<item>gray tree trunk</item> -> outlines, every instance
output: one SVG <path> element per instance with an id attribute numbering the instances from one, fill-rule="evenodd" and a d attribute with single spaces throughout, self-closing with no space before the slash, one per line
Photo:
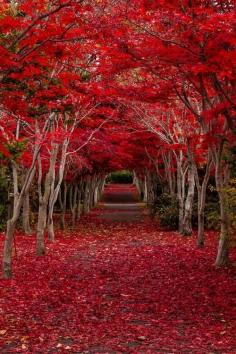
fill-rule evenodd
<path id="1" fill-rule="evenodd" d="M 205 239 L 204 235 L 205 227 L 205 213 L 206 195 L 206 191 L 210 175 L 210 172 L 212 163 L 212 159 L 210 154 L 208 154 L 208 158 L 205 172 L 202 184 L 200 184 L 200 182 L 198 172 L 196 164 L 195 167 L 195 178 L 198 196 L 198 227 L 197 246 L 200 247 L 204 247 Z"/>
<path id="2" fill-rule="evenodd" d="M 3 276 L 8 279 L 12 277 L 12 267 L 11 260 L 12 248 L 14 236 L 15 228 L 20 216 L 20 213 L 23 202 L 24 195 L 28 192 L 29 189 L 35 174 L 35 164 L 38 152 L 40 151 L 36 147 L 34 154 L 32 163 L 30 168 L 27 173 L 20 193 L 17 193 L 14 197 L 14 204 L 11 218 L 7 222 L 7 227 L 4 244 L 3 255 Z M 14 183 L 17 183 L 18 178 L 15 174 Z"/>
<path id="3" fill-rule="evenodd" d="M 51 190 L 50 195 L 48 209 L 48 217 L 47 224 L 48 234 L 49 240 L 53 242 L 55 240 L 55 236 L 53 218 L 54 208 L 56 201 L 57 201 L 62 182 L 63 182 L 65 167 L 67 155 L 67 150 L 69 142 L 70 141 L 66 138 L 63 142 L 62 146 L 60 162 L 58 176 L 57 182 L 55 187 L 55 179 L 54 177 L 54 181 L 51 186 Z M 65 227 L 65 223 L 64 221 L 64 225 Z"/>
<path id="4" fill-rule="evenodd" d="M 229 166 L 225 166 L 223 172 L 222 163 L 222 156 L 224 143 L 222 140 L 219 150 L 214 154 L 215 158 L 215 168 L 216 166 L 215 174 L 216 186 L 219 197 L 220 206 L 221 228 L 220 237 L 215 265 L 219 267 L 227 265 L 229 262 L 229 251 L 230 241 L 229 224 L 228 209 L 229 211 L 228 200 L 228 196 L 226 190 L 225 190 L 228 184 L 230 173 Z"/>
<path id="5" fill-rule="evenodd" d="M 77 185 L 73 186 L 72 184 L 70 191 L 70 205 L 72 216 L 72 226 L 74 229 L 75 225 L 76 217 L 77 201 L 78 191 L 78 187 Z"/>
<path id="6" fill-rule="evenodd" d="M 65 230 L 65 218 L 67 206 L 67 193 L 68 189 L 67 184 L 65 181 L 63 184 L 63 192 L 62 194 L 62 189 L 60 189 L 60 196 L 59 201 L 60 199 L 61 212 L 61 216 L 60 225 L 62 230 Z"/>
<path id="7" fill-rule="evenodd" d="M 24 195 L 23 202 L 23 210 L 22 214 L 23 228 L 25 233 L 27 234 L 31 234 L 32 231 L 30 225 L 30 205 L 29 196 L 29 192 L 26 192 L 28 193 Z"/>
<path id="8" fill-rule="evenodd" d="M 33 157 L 31 165 L 26 174 L 24 179 L 20 193 L 17 189 L 18 185 L 18 178 L 17 171 L 13 169 L 13 173 L 14 193 L 14 205 L 12 213 L 11 219 L 9 219 L 7 223 L 7 227 L 4 244 L 3 255 L 3 276 L 6 278 L 10 278 L 12 275 L 12 266 L 11 261 L 12 247 L 16 225 L 18 220 L 20 216 L 20 211 L 22 206 L 24 195 L 28 193 L 34 177 L 36 169 L 35 167 L 39 153 L 41 148 L 41 144 L 37 141 L 34 147 Z M 42 132 L 43 136 L 48 129 L 48 122 L 51 117 L 46 121 Z M 40 133 L 37 120 L 36 120 L 35 124 L 35 128 L 38 135 L 38 137 Z"/>
<path id="9" fill-rule="evenodd" d="M 40 147 L 38 144 L 35 148 L 31 165 L 25 177 L 24 181 L 22 186 L 20 194 L 17 189 L 18 183 L 18 176 L 15 169 L 13 174 L 14 192 L 15 190 L 13 208 L 11 218 L 7 222 L 7 228 L 4 243 L 2 269 L 3 267 L 3 277 L 9 279 L 12 275 L 12 265 L 11 260 L 12 248 L 14 236 L 15 228 L 20 216 L 20 213 L 23 202 L 24 195 L 28 193 L 30 187 L 34 177 L 35 173 L 35 166 L 39 151 L 40 151 Z"/>
<path id="10" fill-rule="evenodd" d="M 192 233 L 192 219 L 193 203 L 194 199 L 195 181 L 195 174 L 194 169 L 192 163 L 189 163 L 188 174 L 188 191 L 187 196 L 185 201 L 184 212 L 183 227 L 182 234 L 185 236 L 190 236 Z"/>
<path id="11" fill-rule="evenodd" d="M 81 203 L 82 189 L 83 183 L 82 179 L 81 179 L 78 186 L 77 204 L 76 209 L 77 210 L 76 215 L 76 219 L 79 220 L 81 215 Z"/>
<path id="12" fill-rule="evenodd" d="M 41 189 L 42 177 L 42 173 L 41 160 L 39 163 L 39 169 L 41 170 L 39 173 L 38 187 L 39 195 L 39 202 L 38 219 L 36 235 L 36 254 L 39 256 L 44 255 L 45 253 L 44 235 L 47 222 L 47 217 L 48 205 L 51 191 L 51 187 L 55 182 L 55 167 L 57 158 L 58 150 L 58 144 L 52 144 L 49 169 L 46 175 L 44 183 L 44 190 L 43 195 Z"/>
<path id="13" fill-rule="evenodd" d="M 85 214 L 89 213 L 90 209 L 90 188 L 91 178 L 87 178 L 85 182 L 84 196 L 83 205 L 83 213 Z"/>
<path id="14" fill-rule="evenodd" d="M 186 178 L 186 174 L 188 170 L 188 166 L 183 162 L 183 155 L 181 151 L 179 155 L 175 154 L 177 166 L 177 176 L 176 174 L 177 182 L 177 195 L 179 211 L 179 231 L 182 235 L 183 231 L 184 215 L 184 209 L 185 193 L 186 189 L 185 186 Z"/>

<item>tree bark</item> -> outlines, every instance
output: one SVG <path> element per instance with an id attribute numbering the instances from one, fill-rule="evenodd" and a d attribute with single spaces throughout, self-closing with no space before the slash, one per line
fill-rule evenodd
<path id="1" fill-rule="evenodd" d="M 78 186 L 77 202 L 76 211 L 76 219 L 79 220 L 81 215 L 81 203 L 82 189 L 83 183 L 82 179 L 81 179 Z"/>
<path id="2" fill-rule="evenodd" d="M 216 186 L 219 197 L 220 207 L 221 226 L 220 237 L 215 265 L 218 267 L 224 266 L 229 263 L 229 251 L 230 241 L 229 224 L 228 209 L 229 211 L 228 202 L 228 198 L 227 193 L 225 189 L 228 184 L 230 173 L 228 165 L 224 167 L 224 172 L 222 166 L 222 155 L 223 151 L 224 141 L 222 141 L 218 152 L 215 151 L 215 168 L 216 166 L 215 174 Z"/>
<path id="3" fill-rule="evenodd" d="M 145 174 L 144 180 L 143 195 L 143 201 L 144 203 L 148 203 L 148 192 L 147 181 L 147 177 Z"/>
<path id="4" fill-rule="evenodd" d="M 72 225 L 73 229 L 75 227 L 76 215 L 77 203 L 78 187 L 77 185 L 73 186 L 72 184 L 70 192 L 70 205 L 72 216 Z"/>
<path id="5" fill-rule="evenodd" d="M 14 197 L 13 209 L 11 219 L 8 220 L 7 224 L 7 228 L 4 242 L 3 257 L 3 277 L 9 279 L 12 275 L 12 268 L 11 259 L 12 247 L 16 225 L 18 220 L 19 220 L 21 208 L 22 206 L 24 195 L 28 193 L 30 187 L 35 174 L 35 166 L 38 154 L 40 150 L 40 146 L 35 146 L 32 163 L 25 177 L 20 194 L 16 189 L 17 184 L 18 186 L 18 178 L 17 173 L 13 173 L 14 181 L 14 189 L 16 193 Z"/>
<path id="6" fill-rule="evenodd" d="M 206 195 L 206 191 L 210 175 L 210 172 L 212 163 L 212 159 L 210 153 L 208 153 L 208 157 L 204 176 L 202 184 L 200 184 L 200 181 L 197 168 L 196 164 L 195 166 L 195 178 L 198 196 L 198 231 L 197 242 L 197 246 L 201 248 L 204 247 L 205 241 L 204 233 L 205 229 L 205 213 Z"/>
<path id="7" fill-rule="evenodd" d="M 6 236 L 4 244 L 3 257 L 3 272 L 4 278 L 8 279 L 12 277 L 12 268 L 11 264 L 12 250 L 12 246 L 16 224 L 19 217 L 20 211 L 20 207 L 19 210 L 14 209 L 14 217 L 7 221 L 7 229 Z"/>
<path id="8" fill-rule="evenodd" d="M 169 192 L 173 197 L 175 194 L 175 190 L 174 177 L 172 169 L 172 156 L 170 150 L 165 156 L 163 153 L 163 162 L 164 162 L 166 178 L 168 182 L 168 186 Z"/>
<path id="9" fill-rule="evenodd" d="M 192 164 L 190 161 L 188 169 L 188 191 L 187 196 L 185 201 L 184 212 L 183 227 L 182 234 L 185 236 L 190 236 L 192 233 L 192 214 L 193 208 L 194 194 L 195 186 L 194 169 Z"/>
<path id="10" fill-rule="evenodd" d="M 59 197 L 61 208 L 61 218 L 60 225 L 62 230 L 65 230 L 65 218 L 67 206 L 67 193 L 68 189 L 67 184 L 65 181 L 63 184 L 63 194 L 62 191 L 62 187 L 60 190 L 60 199 Z M 62 198 L 63 195 L 63 200 Z"/>
<path id="11" fill-rule="evenodd" d="M 3 259 L 3 276 L 6 278 L 10 278 L 12 275 L 12 266 L 11 261 L 12 245 L 14 237 L 14 234 L 17 222 L 20 216 L 20 211 L 22 206 L 24 195 L 28 193 L 30 187 L 34 177 L 36 169 L 35 166 L 37 161 L 38 155 L 41 149 L 41 141 L 44 139 L 40 139 L 36 141 L 34 148 L 33 156 L 30 168 L 28 170 L 24 179 L 20 193 L 17 189 L 18 183 L 18 177 L 17 173 L 13 172 L 14 186 L 14 192 L 16 192 L 16 196 L 14 196 L 14 205 L 11 219 L 8 220 L 7 225 L 7 229 L 5 238 L 4 242 Z M 42 136 L 40 133 L 37 120 L 36 119 L 35 126 L 35 130 L 38 136 L 39 137 L 43 138 L 44 134 L 47 132 L 49 119 L 51 118 L 51 114 L 46 121 L 44 127 L 42 131 Z"/>
<path id="12" fill-rule="evenodd" d="M 180 151 L 179 156 L 175 154 L 177 166 L 177 176 L 176 174 L 177 182 L 177 196 L 179 211 L 179 231 L 182 235 L 183 231 L 184 214 L 184 210 L 185 190 L 186 190 L 185 186 L 186 178 L 186 174 L 188 170 L 188 165 L 184 163 L 183 159 L 183 155 L 182 151 Z"/>
<path id="13" fill-rule="evenodd" d="M 31 234 L 30 219 L 30 207 L 29 196 L 29 192 L 26 192 L 28 193 L 24 195 L 23 204 L 23 214 L 22 212 L 23 226 L 24 232 L 27 234 Z"/>
<path id="14" fill-rule="evenodd" d="M 39 198 L 39 204 L 38 219 L 36 235 L 36 254 L 39 256 L 44 255 L 45 253 L 44 235 L 47 222 L 47 213 L 49 200 L 51 191 L 51 187 L 55 181 L 55 167 L 57 158 L 58 150 L 58 144 L 52 142 L 52 147 L 51 152 L 49 169 L 46 175 L 44 183 L 44 193 L 42 194 L 41 186 L 42 180 L 42 172 L 41 159 L 39 162 L 39 171 L 40 169 L 39 176 L 38 184 Z"/>
<path id="15" fill-rule="evenodd" d="M 41 256 L 45 254 L 45 253 L 44 232 L 46 227 L 47 213 L 47 205 L 46 200 L 45 200 L 41 202 L 39 206 L 38 217 L 37 229 L 36 236 L 36 254 L 39 256 Z"/>
<path id="16" fill-rule="evenodd" d="M 86 179 L 85 184 L 84 194 L 83 207 L 83 213 L 85 214 L 89 213 L 90 209 L 90 187 L 91 179 L 90 177 Z"/>
<path id="17" fill-rule="evenodd" d="M 56 202 L 58 198 L 59 192 L 61 188 L 61 185 L 63 181 L 65 169 L 66 160 L 67 156 L 67 150 L 69 142 L 70 141 L 66 138 L 63 142 L 62 146 L 60 162 L 58 176 L 57 182 L 55 187 L 55 179 L 54 177 L 54 181 L 51 186 L 50 199 L 49 197 L 48 216 L 47 224 L 48 232 L 48 236 L 50 241 L 54 241 L 55 240 L 55 236 L 53 219 L 54 207 Z M 64 225 L 65 227 L 65 221 L 63 221 Z"/>

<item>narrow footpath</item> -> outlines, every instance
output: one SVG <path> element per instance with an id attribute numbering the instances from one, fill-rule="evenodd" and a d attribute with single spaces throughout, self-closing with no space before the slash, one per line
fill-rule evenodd
<path id="1" fill-rule="evenodd" d="M 125 185 L 113 184 L 106 187 L 104 195 L 101 203 L 100 204 L 102 210 L 99 216 L 101 220 L 113 222 L 127 222 L 140 221 L 143 219 L 143 215 L 145 204 L 140 202 L 138 193 L 134 185 Z"/>
<path id="2" fill-rule="evenodd" d="M 135 187 L 131 185 L 108 185 L 105 190 L 103 200 L 90 214 L 81 218 L 75 230 L 68 229 L 65 233 L 57 232 L 57 241 L 53 244 L 47 243 L 47 255 L 40 258 L 35 257 L 33 239 L 28 236 L 17 235 L 17 257 L 14 262 L 14 280 L 0 280 L 0 353 L 42 354 L 61 353 L 92 354 L 140 353 L 213 354 L 236 354 L 236 313 L 235 268 L 217 270 L 213 266 L 218 236 L 211 232 L 207 233 L 206 247 L 200 250 L 195 247 L 195 237 L 183 239 L 177 232 L 160 230 L 156 222 L 148 217 L 146 208 L 139 200 Z"/>

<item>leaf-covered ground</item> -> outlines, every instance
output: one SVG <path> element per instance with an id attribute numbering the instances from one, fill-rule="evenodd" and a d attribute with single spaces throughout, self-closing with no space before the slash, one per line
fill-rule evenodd
<path id="1" fill-rule="evenodd" d="M 64 234 L 57 232 L 57 241 L 53 244 L 47 244 L 47 255 L 37 259 L 34 254 L 34 238 L 18 234 L 16 239 L 17 245 L 17 256 L 14 260 L 14 280 L 0 280 L 0 353 L 171 353 L 210 353 L 215 354 L 236 353 L 236 279 L 235 268 L 215 269 L 213 265 L 216 252 L 217 236 L 212 232 L 207 232 L 207 243 L 205 249 L 201 250 L 195 248 L 195 237 L 183 239 L 177 232 L 168 232 L 160 230 L 147 216 L 142 216 L 140 211 L 136 212 L 136 221 L 113 222 L 111 217 L 103 217 L 109 213 L 117 216 L 123 210 L 122 203 L 115 209 L 110 207 L 105 210 L 101 207 L 80 221 L 76 230 L 67 230 Z M 232 261 L 235 262 L 235 250 L 232 254 Z"/>

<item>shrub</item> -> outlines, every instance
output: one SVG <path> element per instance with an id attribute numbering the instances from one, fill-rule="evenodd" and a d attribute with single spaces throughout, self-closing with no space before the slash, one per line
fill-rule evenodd
<path id="1" fill-rule="evenodd" d="M 160 224 L 160 226 L 165 227 L 172 230 L 176 230 L 178 227 L 178 220 L 179 216 L 178 207 L 178 202 L 175 196 L 171 196 L 170 194 L 164 193 L 158 197 L 154 205 L 153 204 L 153 208 L 152 212 L 156 216 Z"/>
<path id="2" fill-rule="evenodd" d="M 220 212 L 219 203 L 217 202 L 209 202 L 206 204 L 205 213 L 205 225 L 207 229 L 218 230 L 220 229 Z"/>
<path id="3" fill-rule="evenodd" d="M 235 246 L 236 246 L 236 178 L 232 179 L 231 178 L 228 188 L 226 189 L 228 196 L 228 204 L 229 202 L 228 208 L 228 212 L 230 225 L 231 241 L 232 245 Z"/>
<path id="4" fill-rule="evenodd" d="M 225 189 L 225 190 L 228 196 L 228 201 L 227 212 L 229 219 L 230 227 L 230 231 L 232 235 L 236 235 L 236 182 L 236 178 L 230 180 L 229 186 Z M 206 217 L 206 228 L 210 229 L 219 230 L 220 228 L 220 208 L 219 203 L 215 201 L 215 202 L 211 201 L 206 204 L 206 209 L 205 213 Z"/>
<path id="5" fill-rule="evenodd" d="M 126 170 L 123 170 L 121 171 L 112 172 L 108 177 L 107 176 L 106 183 L 115 183 L 128 184 L 133 183 L 133 175 L 130 171 Z"/>

